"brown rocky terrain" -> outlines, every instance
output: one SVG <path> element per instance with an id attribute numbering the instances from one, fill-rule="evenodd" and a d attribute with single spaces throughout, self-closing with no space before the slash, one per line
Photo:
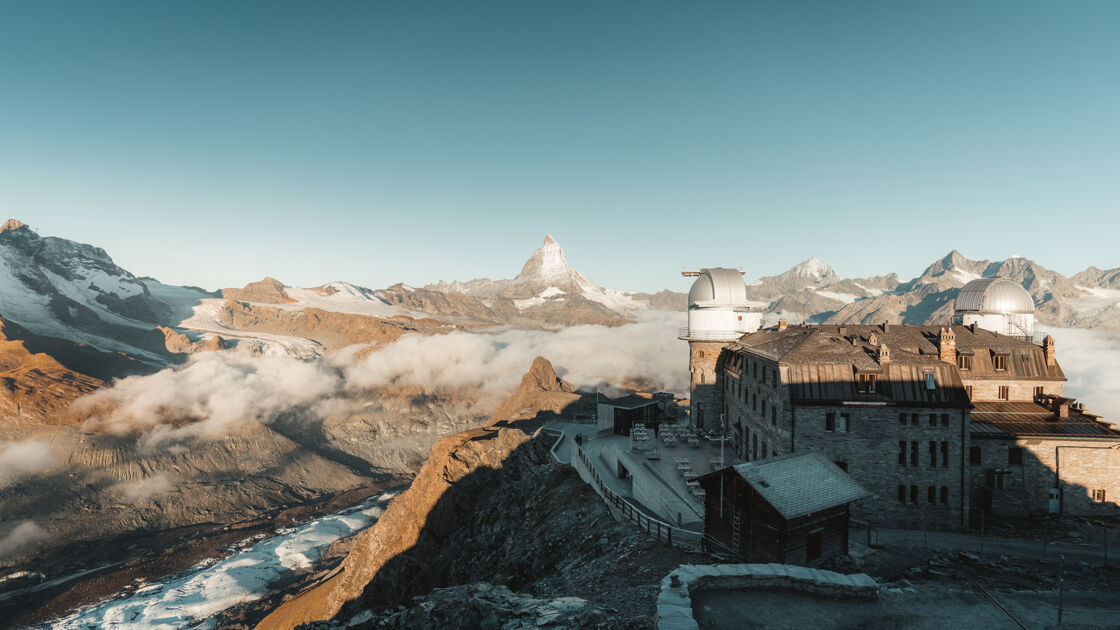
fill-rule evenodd
<path id="1" fill-rule="evenodd" d="M 178 354 L 190 354 L 198 352 L 224 350 L 233 347 L 232 343 L 217 335 L 208 338 L 193 341 L 185 334 L 163 326 L 157 327 L 164 335 L 166 348 L 170 352 Z"/>
<path id="2" fill-rule="evenodd" d="M 423 624 L 398 626 L 436 628 L 448 619 L 432 612 L 435 602 L 463 606 L 459 627 L 477 627 L 467 622 L 473 615 L 498 616 L 488 622 L 497 628 L 511 617 L 534 616 L 556 603 L 550 600 L 560 595 L 582 597 L 599 605 L 573 607 L 593 627 L 648 627 L 660 577 L 685 557 L 680 551 L 663 547 L 626 525 L 614 521 L 598 497 L 568 467 L 554 464 L 548 452 L 551 442 L 536 432 L 544 421 L 580 401 L 572 387 L 557 378 L 548 361 L 538 358 L 514 395 L 502 403 L 489 426 L 456 434 L 438 442 L 409 489 L 394 500 L 375 525 L 358 535 L 341 565 L 264 617 L 257 628 L 286 628 L 332 618 L 348 619 L 369 609 L 376 612 L 360 627 L 376 627 L 378 622 L 426 619 Z M 418 596 L 424 598 L 416 603 L 415 614 L 398 614 L 394 608 Z M 433 588 L 464 587 L 432 593 Z"/>
<path id="3" fill-rule="evenodd" d="M 317 308 L 288 309 L 266 305 L 227 300 L 218 311 L 217 320 L 223 325 L 238 331 L 270 334 L 311 339 L 317 342 L 328 352 L 350 345 L 379 343 L 392 341 L 409 332 L 419 332 L 425 334 L 446 333 L 460 328 L 460 326 L 426 318 L 419 319 L 403 316 L 383 318 L 359 314 L 328 311 Z"/>
<path id="4" fill-rule="evenodd" d="M 228 288 L 222 289 L 222 297 L 227 300 L 272 304 L 280 304 L 296 302 L 289 297 L 284 290 L 284 284 L 278 280 L 270 277 L 266 277 L 259 281 L 250 283 L 242 288 Z"/>
<path id="5" fill-rule="evenodd" d="M 0 425 L 13 425 L 17 426 L 62 421 L 64 417 L 64 412 L 75 399 L 96 389 L 102 384 L 100 380 L 68 369 L 48 354 L 29 352 L 24 341 L 9 337 L 14 331 L 18 335 L 19 326 L 0 319 Z"/>

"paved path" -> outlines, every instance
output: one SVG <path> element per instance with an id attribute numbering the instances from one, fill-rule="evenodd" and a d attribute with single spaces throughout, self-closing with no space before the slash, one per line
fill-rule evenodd
<path id="1" fill-rule="evenodd" d="M 982 544 L 984 556 L 1005 556 L 1032 559 L 1043 559 L 1043 546 L 1041 542 L 1020 539 L 984 537 L 982 543 L 979 535 L 953 532 L 927 532 L 909 530 L 873 529 L 872 541 L 886 547 L 906 547 L 919 548 L 926 546 L 931 549 L 980 553 Z M 1084 562 L 1103 565 L 1105 557 L 1103 544 L 1098 546 L 1063 543 L 1051 543 L 1045 547 L 1045 560 L 1057 562 L 1060 554 L 1065 556 L 1066 562 Z M 1110 566 L 1120 566 L 1120 550 L 1110 547 L 1108 556 Z M 863 543 L 867 539 L 865 530 L 852 529 L 851 540 Z"/>

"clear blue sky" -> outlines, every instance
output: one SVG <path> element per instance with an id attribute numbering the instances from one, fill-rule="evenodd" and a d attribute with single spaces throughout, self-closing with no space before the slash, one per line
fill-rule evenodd
<path id="1" fill-rule="evenodd" d="M 1120 267 L 1120 2 L 1072 2 L 446 2 L 5 2 L 0 5 L 0 208 L 41 232 L 100 245 L 134 273 L 211 288 L 240 284 L 268 275 L 305 287 L 339 278 L 371 286 L 513 275 L 547 232 L 557 237 L 575 266 L 602 285 L 635 290 L 688 287 L 681 266 L 741 265 L 751 277 L 778 272 L 814 254 L 849 276 L 897 271 L 907 277 L 955 247 L 974 259 L 1025 255 L 1068 275 L 1088 265 Z"/>

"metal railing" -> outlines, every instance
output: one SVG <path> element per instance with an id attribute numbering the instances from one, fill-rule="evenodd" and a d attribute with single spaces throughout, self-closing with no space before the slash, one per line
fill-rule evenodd
<path id="1" fill-rule="evenodd" d="M 703 533 L 678 527 L 649 516 L 634 504 L 611 489 L 602 479 L 597 469 L 581 446 L 573 443 L 571 463 L 574 468 L 581 469 L 591 479 L 590 484 L 616 514 L 636 524 L 650 535 L 672 546 L 694 550 L 703 550 Z"/>
<path id="2" fill-rule="evenodd" d="M 688 327 L 678 328 L 678 338 L 698 340 L 729 341 L 733 341 L 748 333 L 744 332 L 715 331 L 709 330 L 692 330 Z"/>

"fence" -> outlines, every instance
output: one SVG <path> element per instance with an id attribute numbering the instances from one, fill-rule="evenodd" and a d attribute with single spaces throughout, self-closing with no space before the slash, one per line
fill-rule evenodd
<path id="1" fill-rule="evenodd" d="M 596 467 L 579 444 L 573 443 L 571 464 L 585 481 L 587 481 L 613 510 L 614 513 L 632 522 L 658 540 L 673 546 L 694 550 L 702 550 L 703 534 L 671 525 L 648 515 L 630 501 L 615 492 L 603 481 Z"/>

